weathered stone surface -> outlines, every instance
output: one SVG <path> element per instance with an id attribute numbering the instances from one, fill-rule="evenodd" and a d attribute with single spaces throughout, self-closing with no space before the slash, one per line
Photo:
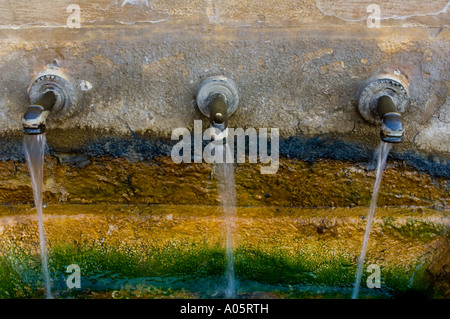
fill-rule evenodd
<path id="1" fill-rule="evenodd" d="M 342 139 L 363 141 L 374 147 L 378 144 L 378 128 L 363 121 L 352 102 L 358 87 L 364 80 L 380 72 L 399 72 L 407 77 L 414 102 L 404 115 L 406 132 L 404 144 L 397 146 L 402 150 L 416 150 L 448 157 L 448 123 L 442 119 L 448 117 L 448 107 L 443 107 L 447 99 L 448 83 L 448 31 L 446 27 L 446 1 L 437 1 L 427 5 L 415 0 L 414 5 L 404 6 L 400 0 L 380 2 L 382 20 L 380 29 L 369 29 L 366 23 L 368 2 L 313 0 L 298 1 L 290 0 L 278 1 L 275 7 L 271 1 L 188 1 L 181 4 L 175 1 L 99 1 L 78 1 L 81 9 L 81 29 L 70 29 L 65 26 L 69 14 L 66 9 L 71 2 L 31 1 L 24 3 L 1 1 L 0 24 L 0 70 L 2 74 L 0 100 L 0 134 L 12 134 L 21 131 L 20 118 L 28 101 L 26 90 L 33 77 L 53 61 L 73 78 L 84 98 L 76 115 L 63 122 L 49 118 L 48 128 L 59 130 L 60 147 L 79 149 L 83 142 L 73 137 L 72 130 L 85 129 L 88 137 L 94 138 L 100 130 L 104 136 L 126 136 L 130 131 L 143 133 L 148 132 L 158 137 L 169 137 L 173 129 L 180 127 L 192 128 L 194 119 L 203 118 L 193 102 L 195 88 L 205 77 L 221 74 L 232 77 L 238 83 L 241 104 L 229 124 L 234 127 L 279 127 L 282 136 L 340 134 Z M 47 14 L 49 6 L 54 14 Z"/>
<path id="2" fill-rule="evenodd" d="M 193 129 L 194 120 L 203 119 L 203 130 L 209 123 L 197 109 L 194 99 L 195 88 L 206 77 L 220 74 L 233 78 L 239 86 L 240 105 L 230 120 L 230 127 L 279 128 L 282 139 L 280 168 L 276 175 L 260 175 L 259 165 L 247 164 L 235 166 L 239 213 L 236 237 L 239 246 L 237 268 L 245 279 L 279 280 L 262 274 L 282 274 L 287 283 L 294 281 L 300 268 L 304 279 L 312 280 L 297 256 L 308 256 L 302 263 L 317 265 L 332 262 L 342 271 L 337 280 L 352 281 L 354 276 L 350 270 L 360 249 L 366 208 L 322 210 L 316 207 L 340 207 L 368 206 L 376 173 L 366 165 L 379 142 L 379 128 L 364 121 L 358 113 L 354 98 L 359 85 L 368 78 L 382 72 L 401 74 L 407 80 L 413 102 L 404 114 L 405 141 L 395 147 L 384 173 L 378 206 L 411 206 L 394 210 L 379 208 L 368 255 L 368 260 L 401 267 L 387 277 L 394 281 L 399 273 L 414 271 L 430 261 L 427 274 L 433 291 L 448 298 L 448 248 L 448 238 L 443 235 L 448 227 L 450 132 L 448 93 L 448 60 L 449 52 L 448 3 L 444 0 L 429 2 L 410 0 L 407 6 L 401 0 L 379 1 L 382 27 L 371 29 L 367 24 L 369 1 L 293 0 L 268 1 L 252 0 L 198 0 L 178 1 L 116 0 L 76 1 L 81 10 L 81 28 L 69 29 L 67 8 L 73 1 L 32 0 L 24 2 L 0 0 L 0 180 L 0 249 L 21 245 L 29 255 L 38 252 L 37 228 L 32 208 L 15 204 L 32 202 L 31 184 L 21 148 L 21 116 L 29 102 L 27 88 L 34 77 L 50 65 L 69 74 L 80 98 L 77 111 L 68 121 L 50 117 L 46 128 L 50 152 L 45 164 L 44 198 L 49 245 L 56 249 L 57 243 L 64 243 L 76 251 L 80 247 L 93 247 L 109 258 L 107 247 L 117 249 L 121 255 L 116 260 L 119 268 L 126 263 L 129 251 L 144 255 L 150 248 L 185 247 L 198 243 L 211 247 L 223 244 L 214 167 L 208 164 L 174 164 L 169 157 L 171 132 L 178 127 Z M 209 271 L 220 268 L 214 261 L 203 266 Z M 325 272 L 328 285 L 334 280 L 331 272 Z M 7 278 L 1 285 L 16 282 Z M 312 211 L 297 207 L 315 207 Z M 217 259 L 217 250 L 210 255 Z"/>
<path id="3" fill-rule="evenodd" d="M 433 259 L 428 268 L 428 279 L 437 289 L 442 291 L 443 298 L 450 299 L 450 244 L 448 238 L 444 245 L 436 247 L 435 257 Z"/>
<path id="4" fill-rule="evenodd" d="M 44 177 L 44 203 L 129 203 L 182 205 L 180 204 L 214 205 L 218 203 L 217 182 L 212 164 L 175 164 L 170 157 L 155 157 L 149 162 L 145 161 L 131 162 L 123 158 L 100 157 L 94 158 L 78 155 L 61 154 L 59 158 L 47 156 Z M 264 175 L 260 173 L 260 164 L 237 164 L 235 178 L 239 206 L 334 207 L 369 206 L 370 199 L 376 172 L 367 165 L 327 160 L 318 160 L 312 163 L 290 159 L 281 159 L 277 173 L 272 175 Z M 449 202 L 448 182 L 446 178 L 435 177 L 422 173 L 403 165 L 402 161 L 390 161 L 384 173 L 378 202 L 379 206 L 420 206 L 433 207 L 441 209 L 448 208 Z M 0 203 L 33 203 L 33 198 L 29 173 L 25 162 L 6 161 L 0 164 Z"/>
<path id="5" fill-rule="evenodd" d="M 218 206 L 124 205 L 58 205 L 50 204 L 44 209 L 45 217 L 44 221 L 50 254 L 51 270 L 58 273 L 64 272 L 68 263 L 79 263 L 83 269 L 83 278 L 96 275 L 99 280 L 117 281 L 125 275 L 128 279 L 158 275 L 187 276 L 197 273 L 196 282 L 205 276 L 204 269 L 209 269 L 209 275 L 223 276 L 225 236 L 223 214 Z M 338 209 L 311 209 L 264 207 L 239 207 L 234 222 L 233 234 L 235 241 L 237 277 L 243 280 L 253 280 L 264 283 L 302 285 L 329 285 L 341 287 L 351 287 L 354 280 L 357 257 L 361 248 L 366 222 L 367 208 Z M 430 209 L 392 208 L 378 208 L 376 214 L 366 259 L 367 264 L 374 263 L 380 266 L 383 279 L 383 287 L 394 292 L 420 288 L 429 293 L 432 298 L 448 293 L 444 281 L 448 276 L 448 268 L 442 263 L 448 243 L 448 213 Z M 0 206 L 0 261 L 6 252 L 16 258 L 20 269 L 20 260 L 26 261 L 39 252 L 39 241 L 35 211 L 28 205 Z M 434 279 L 431 283 L 427 282 L 423 274 L 428 265 Z M 0 269 L 0 281 L 4 282 L 9 269 Z M 94 284 L 82 290 L 97 290 Z M 204 254 L 209 249 L 214 255 Z M 82 252 L 89 253 L 85 258 Z M 55 287 L 55 292 L 62 289 Z"/>

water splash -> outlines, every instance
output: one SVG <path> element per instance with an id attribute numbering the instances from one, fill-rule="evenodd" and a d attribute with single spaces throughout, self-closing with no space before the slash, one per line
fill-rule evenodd
<path id="1" fill-rule="evenodd" d="M 46 246 L 46 240 L 43 222 L 43 176 L 44 156 L 46 141 L 45 134 L 39 134 L 37 135 L 25 135 L 23 141 L 25 154 L 31 177 L 35 206 L 37 212 L 40 246 L 42 268 L 46 297 L 48 299 L 52 299 L 53 297 L 51 293 L 48 265 L 47 251 Z"/>
<path id="2" fill-rule="evenodd" d="M 226 272 L 225 274 L 227 282 L 227 287 L 225 291 L 225 298 L 236 298 L 236 284 L 234 267 L 235 261 L 234 247 L 233 230 L 235 222 L 236 212 L 236 199 L 234 163 L 228 163 L 225 159 L 222 163 L 215 164 L 215 170 L 218 181 L 219 189 L 219 196 L 221 204 L 223 208 L 226 227 Z M 218 147 L 215 149 L 223 154 L 231 154 L 231 150 L 228 143 L 223 146 Z"/>
<path id="3" fill-rule="evenodd" d="M 383 141 L 382 140 L 379 146 L 376 151 L 377 163 L 377 173 L 368 215 L 366 228 L 362 247 L 357 266 L 357 270 L 355 283 L 352 295 L 352 299 L 356 299 L 358 298 L 361 281 L 361 279 L 369 238 L 371 227 L 375 212 L 376 204 L 382 176 L 385 166 L 388 155 L 392 145 Z"/>

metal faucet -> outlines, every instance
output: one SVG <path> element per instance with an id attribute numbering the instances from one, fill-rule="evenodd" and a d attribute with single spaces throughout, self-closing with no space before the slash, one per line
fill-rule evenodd
<path id="1" fill-rule="evenodd" d="M 385 95 L 379 98 L 377 102 L 377 112 L 382 122 L 381 126 L 380 135 L 381 139 L 386 142 L 391 143 L 397 143 L 402 142 L 403 138 L 404 128 L 403 130 L 402 120 L 401 116 L 392 100 L 389 96 Z"/>
<path id="2" fill-rule="evenodd" d="M 411 100 L 408 87 L 408 83 L 404 77 L 390 74 L 379 74 L 365 81 L 359 88 L 357 92 L 356 97 L 359 112 L 364 119 L 371 123 L 381 125 L 380 134 L 382 141 L 390 143 L 399 143 L 403 141 L 404 130 L 401 115 L 410 104 Z"/>
<path id="3" fill-rule="evenodd" d="M 223 131 L 228 127 L 228 122 L 227 105 L 226 98 L 222 93 L 218 93 L 211 96 L 209 104 L 210 114 L 210 122 L 211 126 L 217 128 L 221 131 Z"/>
<path id="4" fill-rule="evenodd" d="M 47 69 L 36 78 L 32 82 L 28 90 L 29 97 L 31 102 L 27 108 L 22 118 L 23 132 L 28 135 L 41 134 L 45 132 L 47 118 L 51 114 L 52 120 L 61 120 L 66 119 L 72 115 L 79 106 L 79 94 L 77 88 L 76 83 L 68 78 L 61 70 L 53 69 Z"/>
<path id="5" fill-rule="evenodd" d="M 53 91 L 48 91 L 40 97 L 38 101 L 29 106 L 24 114 L 22 119 L 23 129 L 24 134 L 30 135 L 41 134 L 45 132 L 45 128 L 46 120 L 49 114 L 53 109 L 57 101 L 57 97 Z"/>
<path id="6" fill-rule="evenodd" d="M 220 132 L 215 136 L 220 138 L 222 143 L 226 143 L 226 137 L 228 133 L 227 126 L 228 128 L 228 119 L 235 111 L 238 105 L 239 98 L 238 95 L 238 91 L 235 82 L 228 78 L 223 76 L 213 76 L 205 79 L 197 88 L 196 97 L 197 105 L 202 113 L 209 118 L 211 127 L 218 129 Z"/>

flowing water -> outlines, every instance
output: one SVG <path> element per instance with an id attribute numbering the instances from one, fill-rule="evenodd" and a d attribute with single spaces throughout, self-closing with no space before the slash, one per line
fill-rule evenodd
<path id="1" fill-rule="evenodd" d="M 49 275 L 47 256 L 46 241 L 43 222 L 43 176 L 44 156 L 46 141 L 45 134 L 39 134 L 37 135 L 25 135 L 23 142 L 25 154 L 31 177 L 35 206 L 37 212 L 40 246 L 42 269 L 46 298 L 49 299 L 53 298 L 51 293 Z"/>
<path id="2" fill-rule="evenodd" d="M 226 273 L 227 287 L 225 291 L 225 298 L 236 298 L 236 284 L 234 267 L 235 259 L 234 251 L 233 232 L 236 214 L 236 195 L 234 175 L 234 163 L 227 163 L 224 158 L 223 163 L 217 163 L 215 169 L 218 181 L 219 189 L 219 198 L 224 211 L 224 216 L 226 227 Z M 232 153 L 227 143 L 223 146 L 220 146 L 224 155 Z"/>
<path id="3" fill-rule="evenodd" d="M 362 274 L 369 238 L 371 227 L 375 212 L 376 204 L 382 176 L 385 167 L 386 161 L 388 155 L 392 145 L 388 143 L 382 141 L 376 151 L 377 163 L 377 173 L 368 215 L 366 228 L 362 247 L 357 266 L 357 270 L 355 283 L 352 295 L 352 299 L 356 299 L 358 298 Z"/>

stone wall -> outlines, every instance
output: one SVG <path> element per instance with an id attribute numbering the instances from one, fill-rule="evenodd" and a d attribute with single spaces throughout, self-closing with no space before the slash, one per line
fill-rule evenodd
<path id="1" fill-rule="evenodd" d="M 132 134 L 147 134 L 158 139 L 169 139 L 173 128 L 184 127 L 192 129 L 194 119 L 205 119 L 193 103 L 196 86 L 207 76 L 222 74 L 232 77 L 239 87 L 240 105 L 230 120 L 230 127 L 278 127 L 283 138 L 295 136 L 336 136 L 340 139 L 375 148 L 379 142 L 377 127 L 366 122 L 360 117 L 354 102 L 355 94 L 362 81 L 380 72 L 400 72 L 409 83 L 413 103 L 404 114 L 405 128 L 405 142 L 395 147 L 399 152 L 416 151 L 426 158 L 432 153 L 431 161 L 447 161 L 450 154 L 450 116 L 448 98 L 448 64 L 449 42 L 447 1 L 424 3 L 420 1 L 378 1 L 381 12 L 380 28 L 368 28 L 367 20 L 371 13 L 366 10 L 371 1 L 292 0 L 272 1 L 196 0 L 182 1 L 124 0 L 76 1 L 80 8 L 80 28 L 67 28 L 67 21 L 72 12 L 66 8 L 75 1 L 26 1 L 12 2 L 1 0 L 0 13 L 0 133 L 3 137 L 2 159 L 14 157 L 9 143 L 18 143 L 21 135 L 21 117 L 28 103 L 27 88 L 34 77 L 49 65 L 56 66 L 72 77 L 83 98 L 80 102 L 78 112 L 65 122 L 50 118 L 48 122 L 48 144 L 56 150 L 80 151 L 82 145 L 106 136 L 128 137 Z"/>
<path id="2" fill-rule="evenodd" d="M 380 28 L 369 28 L 367 8 L 376 1 L 336 0 L 48 0 L 0 1 L 0 242 L 0 298 L 41 296 L 37 250 L 39 246 L 30 178 L 23 154 L 21 117 L 29 103 L 27 89 L 33 79 L 48 67 L 67 74 L 79 99 L 76 112 L 67 120 L 49 116 L 46 133 L 48 148 L 44 169 L 45 228 L 49 239 L 51 271 L 56 286 L 73 260 L 83 267 L 83 294 L 98 293 L 97 278 L 114 283 L 103 291 L 122 289 L 116 277 L 194 276 L 196 283 L 204 274 L 223 277 L 225 252 L 214 164 L 174 163 L 170 157 L 172 131 L 180 126 L 193 130 L 195 120 L 203 119 L 203 129 L 209 123 L 195 105 L 195 92 L 199 82 L 212 75 L 230 76 L 238 85 L 240 102 L 229 122 L 231 128 L 280 128 L 280 164 L 276 175 L 260 174 L 260 164 L 235 164 L 238 213 L 236 221 L 236 273 L 239 279 L 260 281 L 264 283 L 330 285 L 351 290 L 375 176 L 372 155 L 380 142 L 379 127 L 366 122 L 360 115 L 354 98 L 363 81 L 379 73 L 399 74 L 408 84 L 412 102 L 404 114 L 405 139 L 391 150 L 382 181 L 367 260 L 381 264 L 384 283 L 395 294 L 416 289 L 430 293 L 429 297 L 449 297 L 448 276 L 449 255 L 448 250 L 450 154 L 449 53 L 448 4 L 445 0 L 428 1 L 408 0 L 377 1 L 381 12 Z M 36 274 L 28 282 L 20 278 L 22 264 Z M 76 6 L 80 6 L 80 27 L 71 28 Z"/>

